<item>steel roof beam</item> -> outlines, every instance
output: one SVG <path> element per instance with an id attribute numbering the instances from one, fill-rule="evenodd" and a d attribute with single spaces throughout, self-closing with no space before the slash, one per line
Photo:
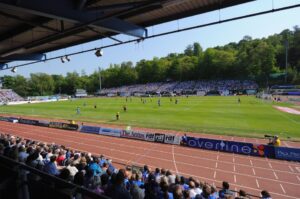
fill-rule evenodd
<path id="1" fill-rule="evenodd" d="M 108 18 L 103 20 L 96 21 L 97 18 L 105 17 L 104 14 L 98 11 L 81 11 L 77 9 L 74 9 L 74 5 L 72 1 L 52 0 L 30 0 L 22 1 L 16 4 L 15 0 L 0 0 L 0 8 L 13 10 L 50 18 L 55 19 L 63 20 L 74 23 L 88 23 L 94 21 L 92 24 L 87 25 L 98 28 L 105 29 L 112 32 L 126 34 L 132 36 L 139 37 L 143 37 L 145 32 L 145 28 L 136 25 L 119 19 L 115 17 Z"/>
<path id="2" fill-rule="evenodd" d="M 16 54 L 10 55 L 6 57 L 0 57 L 0 62 L 4 62 L 17 61 L 31 61 L 42 60 L 46 55 L 44 54 L 35 53 L 31 54 L 24 54 L 18 55 Z"/>

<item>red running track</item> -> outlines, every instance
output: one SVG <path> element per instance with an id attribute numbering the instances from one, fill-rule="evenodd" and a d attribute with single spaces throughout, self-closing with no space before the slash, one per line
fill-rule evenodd
<path id="1" fill-rule="evenodd" d="M 237 190 L 242 189 L 254 195 L 258 195 L 262 189 L 267 189 L 272 195 L 273 199 L 293 199 L 300 198 L 300 163 L 276 160 L 264 158 L 210 151 L 183 147 L 179 146 L 154 143 L 96 135 L 64 130 L 10 123 L 0 121 L 0 132 L 7 133 L 22 137 L 45 142 L 61 144 L 77 150 L 89 152 L 95 154 L 102 154 L 112 159 L 117 166 L 130 165 L 132 164 L 141 166 L 146 164 L 153 168 L 157 167 L 169 169 L 174 173 L 180 174 L 189 177 L 193 177 L 217 186 L 221 186 L 221 182 L 224 180 L 228 181 L 233 189 Z"/>

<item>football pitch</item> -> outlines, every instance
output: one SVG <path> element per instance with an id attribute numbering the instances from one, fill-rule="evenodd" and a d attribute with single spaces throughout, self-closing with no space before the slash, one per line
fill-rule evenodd
<path id="1" fill-rule="evenodd" d="M 191 132 L 220 134 L 244 136 L 249 137 L 262 137 L 266 134 L 279 135 L 282 139 L 300 140 L 300 115 L 294 115 L 282 112 L 274 108 L 273 105 L 286 106 L 292 106 L 291 104 L 279 103 L 279 104 L 254 98 L 254 96 L 240 96 L 241 103 L 238 103 L 238 96 L 225 97 L 217 96 L 206 96 L 204 97 L 173 97 L 172 100 L 168 97 L 164 97 L 160 98 L 161 106 L 158 106 L 158 97 L 144 98 L 145 102 L 140 98 L 136 97 L 128 98 L 126 103 L 126 97 L 110 98 L 89 98 L 55 102 L 32 104 L 1 106 L 0 113 L 7 113 L 19 115 L 23 115 L 40 116 L 46 118 L 51 118 L 71 120 L 86 122 L 116 124 L 128 125 L 132 127 L 143 127 L 163 129 L 168 129 Z M 116 121 L 116 113 L 120 112 L 120 119 Z M 80 114 L 75 113 L 78 106 L 80 109 Z M 127 112 L 122 109 L 125 104 L 127 108 Z M 179 99 L 176 105 L 175 99 Z M 93 108 L 95 104 L 98 108 Z"/>

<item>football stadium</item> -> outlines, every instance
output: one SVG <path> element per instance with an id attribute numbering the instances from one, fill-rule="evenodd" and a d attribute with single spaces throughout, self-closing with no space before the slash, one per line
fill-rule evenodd
<path id="1" fill-rule="evenodd" d="M 300 1 L 266 0 L 165 0 L 159 1 L 137 0 L 42 0 L 0 0 L 0 199 L 186 199 L 300 199 L 300 30 L 299 26 Z"/>

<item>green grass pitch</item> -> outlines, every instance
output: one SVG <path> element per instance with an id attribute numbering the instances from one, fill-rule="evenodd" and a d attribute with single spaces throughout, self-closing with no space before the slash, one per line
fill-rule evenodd
<path id="1" fill-rule="evenodd" d="M 137 127 L 145 127 L 163 129 L 170 129 L 183 131 L 222 134 L 252 137 L 263 137 L 264 134 L 277 134 L 286 139 L 289 137 L 294 140 L 300 140 L 300 116 L 287 113 L 281 112 L 273 108 L 274 103 L 261 100 L 251 96 L 244 96 L 240 97 L 242 103 L 238 105 L 238 96 L 225 97 L 217 96 L 206 97 L 174 97 L 171 102 L 169 97 L 161 98 L 161 106 L 159 107 L 157 102 L 158 98 L 145 98 L 146 104 L 142 103 L 140 98 L 134 98 L 130 99 L 126 102 L 125 98 L 89 98 L 47 103 L 4 106 L 0 106 L 0 113 L 9 113 L 21 115 L 31 115 L 51 118 L 72 119 L 76 121 L 117 124 L 130 125 L 132 128 Z M 116 112 L 120 112 L 120 121 L 115 119 Z M 293 106 L 289 104 L 280 103 L 279 106 Z M 127 112 L 123 112 L 123 105 L 127 105 Z M 76 107 L 80 107 L 80 114 L 76 114 Z M 175 104 L 175 99 L 178 99 L 178 104 Z M 97 106 L 96 110 L 94 107 L 95 103 Z"/>

